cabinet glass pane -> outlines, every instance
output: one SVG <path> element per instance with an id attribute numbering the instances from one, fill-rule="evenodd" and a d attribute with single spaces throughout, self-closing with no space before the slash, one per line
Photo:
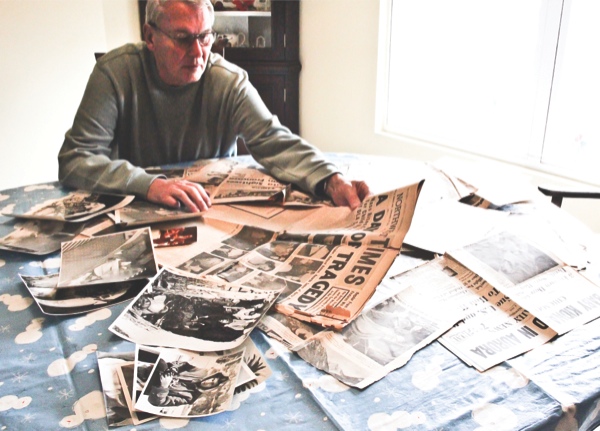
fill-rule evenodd
<path id="1" fill-rule="evenodd" d="M 226 48 L 272 48 L 272 34 L 271 5 L 270 0 L 218 0 L 213 2 L 215 9 L 215 23 L 213 29 L 218 32 L 218 37 L 217 44 Z"/>

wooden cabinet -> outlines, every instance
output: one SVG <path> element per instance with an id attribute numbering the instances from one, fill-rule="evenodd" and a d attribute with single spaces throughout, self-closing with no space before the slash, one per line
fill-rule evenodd
<path id="1" fill-rule="evenodd" d="M 215 20 L 214 29 L 220 34 L 212 50 L 221 54 L 229 61 L 238 65 L 247 71 L 251 82 L 257 89 L 267 106 L 279 119 L 282 124 L 288 127 L 295 133 L 299 133 L 299 75 L 301 68 L 299 57 L 299 0 L 212 0 L 215 7 Z M 144 22 L 145 0 L 139 0 L 140 22 Z M 240 8 L 249 10 L 236 10 Z"/>

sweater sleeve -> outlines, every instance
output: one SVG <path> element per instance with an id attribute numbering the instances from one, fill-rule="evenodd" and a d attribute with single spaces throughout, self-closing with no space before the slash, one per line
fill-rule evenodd
<path id="1" fill-rule="evenodd" d="M 304 190 L 315 194 L 317 185 L 326 178 L 340 171 L 333 163 L 327 161 L 323 153 L 316 148 L 281 124 L 276 116 L 271 113 L 256 90 L 249 81 L 247 73 L 241 69 L 237 71 L 237 79 L 229 82 L 231 87 L 221 91 L 225 96 L 231 123 L 238 134 L 242 136 L 252 156 L 274 176 L 282 182 L 292 183 Z"/>
<path id="2" fill-rule="evenodd" d="M 66 186 L 100 192 L 133 194 L 145 198 L 150 184 L 157 176 L 147 174 L 143 169 L 134 166 L 125 160 L 119 158 L 118 144 L 115 140 L 115 134 L 119 119 L 119 97 L 111 79 L 97 64 L 90 77 L 71 129 L 67 132 L 58 156 L 59 168 L 59 181 Z"/>

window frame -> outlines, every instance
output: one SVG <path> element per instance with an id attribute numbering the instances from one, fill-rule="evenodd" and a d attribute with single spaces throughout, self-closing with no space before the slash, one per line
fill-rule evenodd
<path id="1" fill-rule="evenodd" d="M 516 159 L 496 154 L 490 154 L 484 151 L 475 151 L 458 147 L 446 142 L 436 142 L 420 136 L 413 136 L 393 131 L 387 126 L 388 91 L 390 76 L 390 68 L 392 20 L 392 8 L 395 0 L 380 0 L 377 73 L 375 116 L 375 134 L 399 142 L 405 142 L 459 155 L 480 157 L 532 170 L 536 172 L 594 186 L 600 186 L 600 178 L 592 172 L 582 172 L 571 167 L 558 167 L 543 162 L 543 149 L 552 94 L 552 85 L 557 77 L 557 65 L 563 57 L 565 41 L 559 37 L 561 22 L 568 22 L 571 0 L 549 0 L 544 3 L 544 9 L 541 13 L 545 16 L 544 26 L 541 33 L 541 41 L 538 84 L 535 101 L 535 108 L 527 150 L 522 158 Z"/>

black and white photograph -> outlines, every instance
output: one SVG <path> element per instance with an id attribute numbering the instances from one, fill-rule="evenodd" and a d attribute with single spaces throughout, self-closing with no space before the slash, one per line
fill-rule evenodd
<path id="1" fill-rule="evenodd" d="M 285 265 L 279 268 L 275 275 L 287 279 L 300 283 L 307 283 L 313 275 L 317 272 L 323 263 L 322 261 L 301 257 L 296 257 Z"/>
<path id="2" fill-rule="evenodd" d="M 246 254 L 247 251 L 231 247 L 225 244 L 222 245 L 222 246 L 212 251 L 211 250 L 211 254 L 225 258 L 233 260 L 238 259 Z"/>
<path id="3" fill-rule="evenodd" d="M 146 385 L 135 405 L 136 409 L 157 415 L 183 418 L 207 416 L 226 410 L 229 406 L 235 389 L 235 384 L 243 359 L 243 350 L 220 354 L 216 353 L 198 354 L 187 351 L 171 349 L 161 349 L 159 358 L 150 375 Z"/>
<path id="4" fill-rule="evenodd" d="M 97 351 L 96 354 L 103 395 L 105 403 L 106 416 L 109 427 L 116 427 L 129 425 L 133 425 L 133 419 L 130 413 L 125 396 L 125 389 L 121 383 L 118 372 L 118 368 L 122 365 L 134 362 L 134 352 L 109 352 Z"/>
<path id="5" fill-rule="evenodd" d="M 48 315 L 71 315 L 85 313 L 127 301 L 137 296 L 148 282 L 148 279 L 141 279 L 114 283 L 77 286 L 62 288 L 57 288 L 58 274 L 35 276 L 19 275 L 42 312 Z"/>
<path id="6" fill-rule="evenodd" d="M 235 348 L 241 344 L 274 302 L 279 292 L 271 290 L 252 289 L 248 287 L 240 287 L 220 285 L 211 279 L 201 279 L 175 273 L 164 267 L 155 279 L 131 303 L 112 324 L 109 329 L 114 333 L 134 343 L 153 346 L 158 342 L 164 347 L 185 348 L 197 351 L 211 351 Z"/>
<path id="7" fill-rule="evenodd" d="M 62 242 L 72 241 L 85 227 L 85 224 L 48 220 L 15 220 L 14 225 L 14 230 L 9 233 L 0 239 L 0 249 L 39 255 L 48 254 L 60 250 Z"/>
<path id="8" fill-rule="evenodd" d="M 252 269 L 238 262 L 233 262 L 228 265 L 219 271 L 215 273 L 216 276 L 230 283 L 232 283 L 244 277 L 254 271 Z"/>
<path id="9" fill-rule="evenodd" d="M 336 247 L 331 245 L 313 244 L 304 244 L 298 252 L 298 256 L 311 257 L 309 258 L 323 260 L 330 254 L 330 252 Z"/>
<path id="10" fill-rule="evenodd" d="M 195 274 L 201 274 L 219 266 L 225 262 L 225 259 L 211 254 L 206 252 L 202 252 L 195 256 L 178 266 L 178 269 Z"/>
<path id="11" fill-rule="evenodd" d="M 256 253 L 251 253 L 244 258 L 243 261 L 244 264 L 253 268 L 254 269 L 259 270 L 264 272 L 268 272 L 272 271 L 277 267 L 277 263 L 271 260 L 267 259 L 261 255 Z"/>
<path id="12" fill-rule="evenodd" d="M 464 247 L 465 250 L 490 267 L 503 275 L 514 284 L 520 283 L 559 265 L 559 264 L 546 254 L 526 241 L 508 232 L 501 232 L 501 233 Z"/>
<path id="13" fill-rule="evenodd" d="M 244 353 L 243 357 L 244 367 L 252 374 L 251 378 L 242 380 L 238 379 L 235 389 L 235 394 L 241 393 L 259 385 L 269 378 L 272 374 L 272 371 L 267 362 L 250 337 L 243 343 Z"/>
<path id="14" fill-rule="evenodd" d="M 231 237 L 224 240 L 222 242 L 233 247 L 243 250 L 248 251 L 256 249 L 258 247 L 271 241 L 274 235 L 274 232 L 256 227 L 248 226 L 243 226 L 240 231 Z"/>
<path id="15" fill-rule="evenodd" d="M 373 360 L 382 365 L 386 365 L 398 357 L 414 348 L 438 329 L 437 323 L 431 321 L 425 316 L 414 312 L 395 296 L 384 301 L 358 316 L 355 320 L 343 329 L 341 333 L 346 343 Z"/>
<path id="16" fill-rule="evenodd" d="M 115 210 L 114 217 L 115 223 L 126 226 L 136 226 L 168 221 L 190 219 L 199 217 L 199 213 L 192 213 L 183 209 L 170 208 L 152 203 L 147 201 L 139 200 L 135 200 L 128 205 L 122 208 Z"/>
<path id="17" fill-rule="evenodd" d="M 61 266 L 58 287 L 78 286 L 92 284 L 110 283 L 137 279 L 150 278 L 156 275 L 158 268 L 155 260 L 150 228 L 143 228 L 63 243 L 61 249 Z"/>
<path id="18" fill-rule="evenodd" d="M 130 362 L 126 362 L 117 366 L 117 372 L 120 382 L 132 419 L 133 425 L 138 425 L 156 419 L 157 416 L 146 412 L 140 411 L 135 409 L 135 403 L 132 398 L 134 393 L 135 383 L 136 361 L 132 361 Z"/>
<path id="19" fill-rule="evenodd" d="M 296 282 L 269 274 L 262 272 L 255 272 L 251 278 L 245 279 L 242 283 L 243 285 L 258 289 L 266 289 L 280 292 L 277 301 L 280 301 L 301 287 L 301 284 Z"/>
<path id="20" fill-rule="evenodd" d="M 255 250 L 257 252 L 270 259 L 277 261 L 282 262 L 288 259 L 294 251 L 300 244 L 296 242 L 286 241 L 281 241 L 277 240 L 272 242 L 265 244 Z"/>
<path id="21" fill-rule="evenodd" d="M 135 198 L 132 196 L 91 193 L 82 191 L 73 191 L 57 199 L 53 199 L 28 207 L 24 207 L 18 204 L 10 210 L 4 210 L 3 215 L 34 219 L 79 222 L 87 220 L 96 216 L 124 206 L 130 203 Z"/>

